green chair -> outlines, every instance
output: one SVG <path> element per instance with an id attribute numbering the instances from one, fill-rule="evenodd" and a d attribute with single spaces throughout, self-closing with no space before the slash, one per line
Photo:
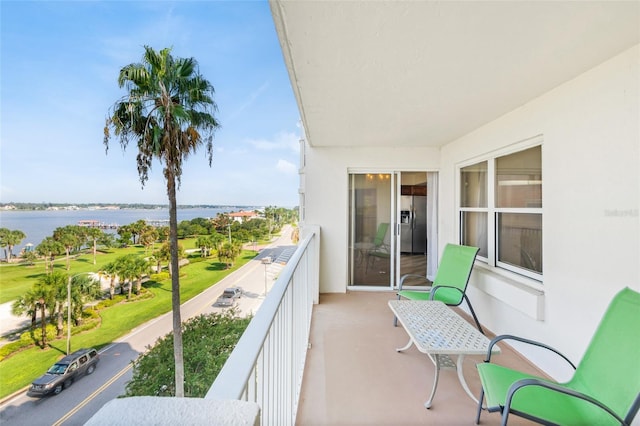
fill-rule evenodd
<path id="1" fill-rule="evenodd" d="M 489 412 L 501 411 L 502 415 L 502 425 L 506 425 L 510 413 L 544 424 L 573 425 L 630 425 L 640 408 L 640 294 L 626 287 L 615 296 L 604 315 L 582 359 L 577 367 L 557 350 L 539 342 L 508 335 L 495 337 L 491 342 L 485 362 L 477 365 L 482 387 L 476 420 L 479 424 L 484 397 Z M 575 370 L 572 378 L 567 383 L 559 383 L 490 363 L 492 345 L 506 338 L 541 347 L 553 352 L 570 364 Z"/>
<path id="2" fill-rule="evenodd" d="M 376 258 L 390 259 L 390 255 L 389 246 L 385 242 L 385 238 L 389 228 L 389 223 L 380 223 L 377 230 L 373 243 L 373 248 L 367 252 L 367 258 L 366 271 L 368 271 L 371 262 L 375 262 Z"/>
<path id="3" fill-rule="evenodd" d="M 436 276 L 431 286 L 424 290 L 403 290 L 404 282 L 407 278 L 414 277 L 426 280 L 426 276 L 411 274 L 402 275 L 398 288 L 398 299 L 405 298 L 412 300 L 436 300 L 441 301 L 450 306 L 458 306 L 465 300 L 480 332 L 484 333 L 466 293 L 466 289 L 479 248 L 461 245 L 447 244 L 441 257 Z M 397 326 L 397 318 L 394 316 L 394 326 Z"/>

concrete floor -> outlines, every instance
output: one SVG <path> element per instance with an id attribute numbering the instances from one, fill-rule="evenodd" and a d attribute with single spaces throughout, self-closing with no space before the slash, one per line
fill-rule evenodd
<path id="1" fill-rule="evenodd" d="M 434 375 L 434 366 L 427 356 L 413 347 L 399 354 L 395 349 L 405 345 L 409 339 L 402 326 L 392 327 L 393 316 L 386 302 L 396 297 L 394 292 L 369 292 L 360 291 L 343 294 L 324 294 L 320 296 L 320 303 L 314 307 L 310 337 L 311 347 L 308 351 L 297 419 L 298 425 L 474 425 L 477 405 L 463 390 L 454 370 L 442 370 L 432 408 L 427 410 L 423 405 L 430 393 Z M 538 374 L 543 374 L 505 344 L 500 344 L 502 353 L 495 358 L 496 362 Z M 475 366 L 484 357 L 466 357 L 464 364 L 464 375 L 474 395 L 479 395 L 480 389 L 478 376 Z M 500 414 L 483 411 L 480 424 L 487 425 L 500 424 Z M 530 424 L 532 423 L 511 415 L 510 424 Z"/>

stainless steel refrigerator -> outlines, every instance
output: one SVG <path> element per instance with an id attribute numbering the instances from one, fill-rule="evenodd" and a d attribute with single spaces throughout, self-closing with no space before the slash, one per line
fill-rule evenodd
<path id="1" fill-rule="evenodd" d="M 427 228 L 427 197 L 420 195 L 406 195 L 401 197 L 400 226 L 400 250 L 403 253 L 420 254 L 426 254 Z"/>

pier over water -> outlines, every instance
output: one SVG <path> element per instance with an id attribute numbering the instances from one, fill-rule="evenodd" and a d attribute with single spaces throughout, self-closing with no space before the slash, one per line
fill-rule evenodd
<path id="1" fill-rule="evenodd" d="M 113 223 L 109 223 L 101 222 L 97 220 L 80 220 L 79 222 L 78 220 L 78 225 L 83 227 L 103 229 L 118 229 L 120 225 Z"/>
<path id="2" fill-rule="evenodd" d="M 117 230 L 121 225 L 114 223 L 110 223 L 102 222 L 98 220 L 79 220 L 78 225 L 83 227 L 103 229 L 104 230 Z M 146 224 L 155 227 L 169 226 L 169 219 L 145 219 Z"/>

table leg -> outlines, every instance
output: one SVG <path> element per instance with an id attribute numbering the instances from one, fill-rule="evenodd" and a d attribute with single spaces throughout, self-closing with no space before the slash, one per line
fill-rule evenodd
<path id="1" fill-rule="evenodd" d="M 463 363 L 465 355 L 461 354 L 462 355 L 458 355 L 457 364 L 456 368 L 459 381 L 461 385 L 465 391 L 470 397 L 477 405 L 478 401 L 477 398 L 473 395 L 468 386 L 464 377 L 463 372 Z"/>
<path id="2" fill-rule="evenodd" d="M 397 348 L 396 350 L 397 352 L 401 352 L 408 349 L 412 346 L 413 342 L 412 338 L 411 340 L 410 338 L 409 341 L 405 346 L 401 348 Z"/>
<path id="3" fill-rule="evenodd" d="M 440 355 L 436 355 L 434 360 L 430 355 L 429 357 L 434 364 L 435 368 L 434 380 L 430 396 L 428 400 L 424 404 L 425 408 L 429 409 L 432 405 L 436 390 L 439 378 L 440 366 Z"/>

